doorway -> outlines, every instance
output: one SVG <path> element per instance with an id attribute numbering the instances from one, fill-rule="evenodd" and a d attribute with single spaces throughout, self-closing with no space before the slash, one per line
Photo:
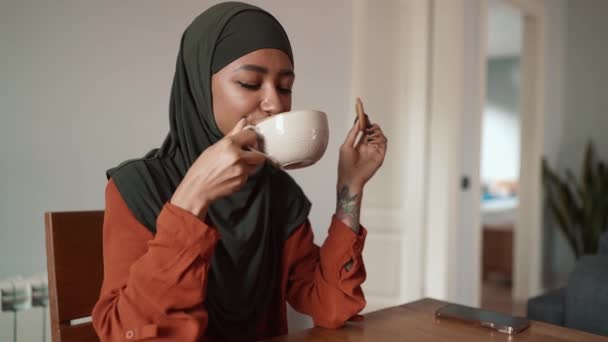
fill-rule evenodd
<path id="1" fill-rule="evenodd" d="M 498 238 L 498 246 L 509 245 L 505 240 L 511 239 L 510 247 L 500 254 L 503 268 L 485 273 L 506 285 L 507 305 L 515 303 L 520 314 L 527 299 L 541 292 L 541 203 L 542 194 L 540 170 L 543 147 L 545 31 L 545 3 L 514 0 L 485 0 L 481 1 L 463 1 L 464 14 L 461 18 L 450 19 L 452 31 L 440 31 L 447 37 L 453 37 L 453 29 L 461 27 L 464 33 L 459 44 L 453 48 L 449 57 L 440 57 L 434 65 L 443 66 L 456 56 L 464 56 L 462 61 L 441 70 L 443 75 L 455 73 L 457 77 L 448 93 L 450 99 L 461 99 L 458 103 L 452 104 L 451 108 L 463 108 L 454 122 L 460 125 L 450 129 L 460 133 L 459 138 L 445 144 L 453 147 L 452 153 L 460 154 L 460 158 L 451 164 L 454 171 L 460 170 L 461 189 L 453 215 L 458 221 L 456 230 L 445 229 L 455 248 L 447 262 L 451 279 L 447 298 L 473 306 L 488 306 L 484 299 L 501 297 L 495 293 L 483 298 L 483 227 L 489 216 L 482 217 L 482 202 L 483 198 L 502 197 L 504 209 L 510 208 L 510 218 L 502 218 L 510 227 L 502 230 L 512 231 Z M 517 118 L 495 115 L 494 125 L 500 127 L 510 122 L 511 134 L 506 134 L 507 129 L 496 129 L 493 138 L 498 139 L 497 134 L 509 136 L 515 141 L 507 151 L 493 153 L 506 160 L 509 152 L 512 160 L 519 160 L 519 166 L 512 166 L 501 175 L 497 175 L 493 181 L 482 179 L 482 133 L 490 120 L 485 118 L 488 87 L 489 68 L 496 69 L 504 68 L 501 73 L 509 75 L 504 78 L 519 84 L 519 90 L 515 90 L 515 110 Z M 495 19 L 490 18 L 490 12 L 497 8 L 514 12 L 521 27 L 520 46 L 520 60 L 488 62 L 489 27 Z M 444 140 L 445 133 L 430 127 L 431 142 Z M 505 34 L 513 30 L 499 24 L 499 32 Z M 438 181 L 430 174 L 429 183 L 433 184 Z M 430 159 L 440 159 L 431 152 Z M 465 70 L 459 77 L 459 70 Z M 445 42 L 436 40 L 438 45 Z M 432 98 L 431 110 L 435 102 Z M 486 244 L 486 249 L 494 250 Z M 438 194 L 433 200 L 440 198 Z M 519 134 L 519 139 L 513 137 Z"/>
<path id="2" fill-rule="evenodd" d="M 517 97 L 517 118 L 511 118 L 512 131 L 519 135 L 519 139 L 511 139 L 519 142 L 519 157 L 514 160 L 519 160 L 518 172 L 511 171 L 511 175 L 518 175 L 516 181 L 505 180 L 489 184 L 488 197 L 494 196 L 493 192 L 502 196 L 502 211 L 505 217 L 500 218 L 498 226 L 503 229 L 501 238 L 500 232 L 488 237 L 485 233 L 487 229 L 481 229 L 480 234 L 483 238 L 487 237 L 488 243 L 482 242 L 489 254 L 493 251 L 492 241 L 505 250 L 497 254 L 508 260 L 511 251 L 510 279 L 503 279 L 503 292 L 490 292 L 495 288 L 484 287 L 489 291 L 485 297 L 485 305 L 500 305 L 494 309 L 509 311 L 509 296 L 511 312 L 520 315 L 525 314 L 525 306 L 527 299 L 541 293 L 541 267 L 542 243 L 541 239 L 542 205 L 542 189 L 540 175 L 540 170 L 543 147 L 543 125 L 545 93 L 544 77 L 546 8 L 543 3 L 514 0 L 489 0 L 486 16 L 488 20 L 488 36 L 492 25 L 492 10 L 506 12 L 513 22 L 521 22 L 520 46 L 521 52 L 518 60 L 512 60 L 510 65 L 512 82 L 518 86 Z M 482 106 L 484 115 L 492 103 L 489 95 L 485 97 L 487 105 Z M 496 69 L 509 69 L 503 61 L 491 66 Z M 502 293 L 505 305 L 487 302 L 492 299 L 501 298 Z M 489 92 L 491 74 L 489 68 L 486 72 Z M 498 23 L 503 34 L 508 31 L 503 24 Z M 484 128 L 493 123 L 483 123 Z M 510 129 L 504 128 L 500 133 L 504 133 Z M 518 37 L 511 37 L 516 43 Z M 500 227 L 500 220 L 506 224 Z M 486 223 L 492 221 L 486 217 Z M 485 180 L 480 175 L 480 182 Z M 488 266 L 487 275 L 491 273 Z M 509 238 L 512 244 L 509 249 Z M 481 279 L 489 280 L 482 275 Z M 509 230 L 513 233 L 504 233 Z M 503 127 L 510 126 L 505 123 Z"/>
<path id="3" fill-rule="evenodd" d="M 521 116 L 520 109 L 523 18 L 521 11 L 505 1 L 499 0 L 489 0 L 487 8 L 487 24 L 486 87 L 482 118 L 480 171 L 481 191 L 480 219 L 482 239 L 481 268 L 482 281 L 481 292 L 481 306 L 485 309 L 507 313 L 526 314 L 521 305 L 512 301 L 513 271 L 513 240 L 519 206 L 518 188 L 521 159 Z"/>

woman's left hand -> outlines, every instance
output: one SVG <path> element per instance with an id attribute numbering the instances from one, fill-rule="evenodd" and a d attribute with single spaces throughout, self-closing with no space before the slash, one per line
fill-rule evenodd
<path id="1" fill-rule="evenodd" d="M 387 146 L 387 139 L 383 133 L 379 125 L 375 124 L 368 126 L 358 140 L 357 138 L 360 132 L 358 119 L 349 132 L 343 144 L 340 149 L 340 153 L 338 171 L 338 181 L 339 187 L 346 185 L 352 188 L 362 189 L 365 184 L 370 180 L 383 163 L 386 154 Z"/>

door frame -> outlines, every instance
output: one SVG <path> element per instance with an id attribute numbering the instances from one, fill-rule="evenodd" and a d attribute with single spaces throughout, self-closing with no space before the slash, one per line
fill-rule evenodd
<path id="1" fill-rule="evenodd" d="M 520 10 L 523 16 L 523 44 L 521 64 L 520 116 L 521 136 L 519 199 L 517 223 L 515 227 L 513 263 L 513 290 L 512 294 L 514 301 L 525 302 L 528 298 L 542 293 L 542 193 L 543 195 L 541 162 L 543 155 L 545 91 L 546 29 L 547 20 L 546 15 L 546 4 L 543 0 L 537 2 L 521 0 L 503 0 Z"/>
<path id="2" fill-rule="evenodd" d="M 458 0 L 449 1 L 431 0 L 433 10 L 431 14 L 431 43 L 429 100 L 428 157 L 427 195 L 426 207 L 425 274 L 424 295 L 478 306 L 481 292 L 481 223 L 473 227 L 473 241 L 467 241 L 472 235 L 462 234 L 466 228 L 459 225 L 463 215 L 471 215 L 471 222 L 481 222 L 480 196 L 477 196 L 475 209 L 461 213 L 460 198 L 460 181 L 462 166 L 462 124 L 467 103 L 478 107 L 478 112 L 468 124 L 479 128 L 473 141 L 481 141 L 481 124 L 486 82 L 485 78 L 485 43 L 477 44 L 472 55 L 484 57 L 474 62 L 478 64 L 476 79 L 484 78 L 477 86 L 482 88 L 475 92 L 465 91 L 465 85 L 470 85 L 471 81 L 463 71 L 465 63 L 472 63 L 466 57 L 471 53 L 464 30 L 469 20 L 476 20 L 477 26 L 487 32 L 487 12 L 477 10 L 473 18 L 468 11 L 473 6 L 487 7 L 486 1 Z M 545 93 L 544 85 L 546 45 L 546 6 L 544 1 L 504 0 L 522 12 L 524 27 L 524 44 L 522 54 L 522 81 L 520 106 L 521 120 L 521 152 L 519 198 L 520 204 L 514 231 L 513 276 L 513 300 L 522 302 L 542 291 L 541 277 L 542 265 L 542 199 L 541 160 L 543 152 L 543 132 Z M 478 172 L 471 175 L 472 187 L 480 187 L 480 176 Z M 480 156 L 481 143 L 471 147 Z M 464 254 L 461 246 L 469 246 L 471 252 Z M 464 295 L 458 291 L 463 288 L 469 292 Z"/>

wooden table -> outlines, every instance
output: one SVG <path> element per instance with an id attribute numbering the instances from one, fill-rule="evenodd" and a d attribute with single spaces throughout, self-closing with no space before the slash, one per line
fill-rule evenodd
<path id="1" fill-rule="evenodd" d="M 601 341 L 608 342 L 608 338 L 545 323 L 533 321 L 526 330 L 516 335 L 511 336 L 488 329 L 445 319 L 436 319 L 434 315 L 435 310 L 447 303 L 431 299 L 423 299 L 418 301 L 399 306 L 381 310 L 367 314 L 364 321 L 356 323 L 348 323 L 345 328 L 334 330 L 319 328 L 313 328 L 279 337 L 269 340 L 274 342 L 283 341 L 426 341 L 465 341 L 469 342 L 482 341 L 541 341 L 545 342 L 558 341 Z"/>

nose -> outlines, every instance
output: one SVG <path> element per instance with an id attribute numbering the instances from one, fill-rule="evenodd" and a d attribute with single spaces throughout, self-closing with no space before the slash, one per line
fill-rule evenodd
<path id="1" fill-rule="evenodd" d="M 281 99 L 281 95 L 278 90 L 274 87 L 268 87 L 268 89 L 264 92 L 262 100 L 260 104 L 260 108 L 268 115 L 274 115 L 286 111 L 286 106 Z"/>

